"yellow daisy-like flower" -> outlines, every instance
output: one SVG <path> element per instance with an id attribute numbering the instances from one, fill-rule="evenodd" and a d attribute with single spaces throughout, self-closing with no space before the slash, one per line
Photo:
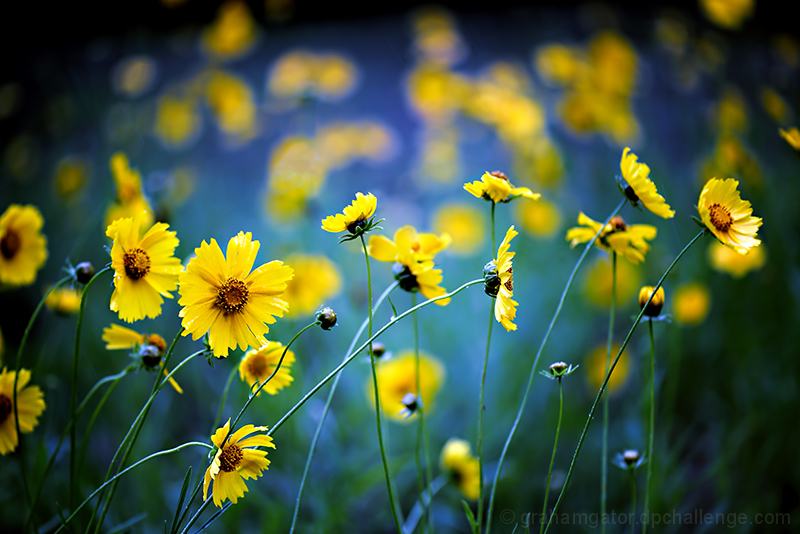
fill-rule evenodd
<path id="1" fill-rule="evenodd" d="M 142 334 L 134 330 L 112 323 L 111 326 L 103 329 L 102 340 L 106 342 L 106 350 L 129 350 L 136 351 L 135 357 L 147 370 L 153 370 L 156 366 L 162 367 L 164 376 L 168 376 L 169 372 L 164 366 L 163 359 L 167 346 L 166 341 L 159 334 Z M 183 393 L 182 387 L 170 376 L 169 383 L 179 394 Z"/>
<path id="2" fill-rule="evenodd" d="M 456 438 L 450 438 L 443 448 L 440 459 L 440 463 L 443 470 L 449 473 L 454 482 L 465 497 L 472 500 L 476 500 L 479 496 L 480 491 L 480 467 L 479 460 L 471 454 L 470 445 L 467 441 Z"/>
<path id="3" fill-rule="evenodd" d="M 675 213 L 665 201 L 664 197 L 658 194 L 655 184 L 649 179 L 650 168 L 646 164 L 638 162 L 638 157 L 630 152 L 630 148 L 626 147 L 623 152 L 620 165 L 623 178 L 627 184 L 624 191 L 633 205 L 640 201 L 649 211 L 663 218 L 673 218 Z"/>
<path id="4" fill-rule="evenodd" d="M 17 286 L 28 285 L 34 282 L 38 271 L 44 264 L 47 258 L 47 238 L 40 233 L 44 220 L 38 209 L 31 205 L 23 206 L 12 203 L 0 217 L 0 284 L 5 284 Z"/>
<path id="5" fill-rule="evenodd" d="M 239 367 L 240 378 L 251 387 L 255 384 L 262 382 L 271 376 L 275 370 L 284 350 L 284 346 L 279 342 L 269 342 L 258 348 L 249 350 L 241 361 Z M 280 368 L 273 378 L 261 389 L 271 395 L 275 395 L 282 389 L 289 386 L 294 379 L 291 375 L 291 367 L 295 360 L 295 354 L 289 350 L 285 355 Z"/>
<path id="6" fill-rule="evenodd" d="M 79 311 L 81 300 L 81 292 L 73 288 L 65 287 L 61 287 L 50 292 L 45 301 L 45 305 L 51 310 L 60 315 L 72 315 Z"/>
<path id="7" fill-rule="evenodd" d="M 502 202 L 509 202 L 517 198 L 522 197 L 537 200 L 541 195 L 537 193 L 533 193 L 529 188 L 513 186 L 505 174 L 499 171 L 491 172 L 485 172 L 482 176 L 480 181 L 476 181 L 464 184 L 464 189 L 478 198 L 483 198 L 491 201 L 495 203 Z"/>
<path id="8" fill-rule="evenodd" d="M 16 371 L 8 371 L 4 367 L 0 375 L 0 454 L 4 455 L 15 450 L 18 443 L 14 413 L 13 395 Z M 21 368 L 17 384 L 17 394 L 19 425 L 21 433 L 30 433 L 38 423 L 38 418 L 45 409 L 45 405 L 42 392 L 38 386 L 32 386 L 26 387 L 31 378 L 31 371 Z"/>
<path id="9" fill-rule="evenodd" d="M 230 239 L 227 246 L 227 260 L 214 238 L 209 244 L 203 241 L 184 271 L 180 273 L 179 287 L 182 323 L 185 336 L 191 334 L 195 341 L 208 331 L 210 345 L 216 357 L 227 357 L 229 349 L 234 349 L 237 345 L 244 350 L 250 347 L 259 347 L 266 344 L 265 334 L 269 332 L 268 324 L 272 324 L 288 310 L 288 304 L 280 298 L 293 276 L 293 270 L 277 259 L 252 270 L 261 243 L 252 240 L 252 233 L 239 232 L 236 236 Z"/>
<path id="10" fill-rule="evenodd" d="M 154 318 L 160 315 L 164 297 L 172 298 L 171 292 L 177 288 L 178 275 L 182 267 L 179 259 L 174 256 L 174 252 L 179 243 L 175 232 L 168 231 L 169 225 L 157 222 L 142 235 L 141 230 L 144 214 L 141 213 L 134 218 L 123 218 L 115 221 L 106 229 L 106 236 L 113 240 L 111 252 L 111 264 L 115 271 L 114 280 L 115 289 L 110 300 L 110 310 L 118 312 L 119 318 L 127 322 L 133 322 L 147 317 Z"/>
<path id="11" fill-rule="evenodd" d="M 628 225 L 620 216 L 616 216 L 611 219 L 594 243 L 597 247 L 607 252 L 615 252 L 625 257 L 633 263 L 637 264 L 644 260 L 645 255 L 650 248 L 646 240 L 653 240 L 657 234 L 657 229 L 649 225 Z M 593 220 L 581 212 L 578 217 L 578 223 L 581 227 L 575 227 L 568 230 L 566 237 L 571 247 L 590 241 L 600 230 L 603 224 Z"/>
<path id="12" fill-rule="evenodd" d="M 708 258 L 709 262 L 714 269 L 718 271 L 727 273 L 736 278 L 741 278 L 750 272 L 761 269 L 765 264 L 767 259 L 767 255 L 764 245 L 751 249 L 745 256 L 736 252 L 731 248 L 717 241 L 712 243 L 708 250 Z"/>
<path id="13" fill-rule="evenodd" d="M 287 283 L 287 288 L 282 298 L 290 305 L 286 317 L 297 317 L 311 315 L 325 301 L 338 295 L 342 286 L 342 277 L 336 265 L 326 257 L 321 255 L 294 254 L 286 258 L 285 262 L 294 270 L 294 278 Z"/>
<path id="14" fill-rule="evenodd" d="M 512 322 L 515 318 L 517 302 L 513 300 L 513 271 L 512 260 L 515 255 L 514 251 L 509 253 L 510 242 L 518 233 L 512 225 L 507 231 L 505 237 L 498 250 L 497 259 L 484 266 L 485 291 L 496 299 L 494 309 L 495 319 L 508 331 L 516 330 L 518 326 Z"/>
<path id="15" fill-rule="evenodd" d="M 358 192 L 355 199 L 350 205 L 345 207 L 342 214 L 338 214 L 329 216 L 322 221 L 322 229 L 334 233 L 338 233 L 347 231 L 351 234 L 358 234 L 360 230 L 366 226 L 367 222 L 375 213 L 377 206 L 377 198 L 369 192 L 366 196 L 362 193 Z"/>
<path id="16" fill-rule="evenodd" d="M 380 261 L 389 262 L 396 262 L 408 266 L 418 262 L 432 260 L 436 254 L 446 248 L 451 242 L 451 237 L 447 234 L 438 235 L 426 233 L 418 233 L 414 227 L 408 225 L 399 229 L 395 232 L 393 241 L 384 236 L 371 236 L 369 241 L 368 250 L 369 255 Z"/>
<path id="17" fill-rule="evenodd" d="M 679 323 L 693 326 L 702 323 L 708 314 L 711 303 L 710 293 L 707 287 L 699 283 L 690 283 L 679 288 L 675 291 L 673 301 L 673 308 L 675 320 Z M 727 250 L 731 250 L 724 247 Z"/>
<path id="18" fill-rule="evenodd" d="M 434 403 L 435 397 L 444 381 L 445 373 L 442 364 L 436 359 L 424 353 L 420 353 L 419 372 L 419 392 L 417 388 L 417 374 L 416 359 L 413 351 L 407 351 L 394 358 L 384 361 L 380 361 L 376 369 L 378 384 L 378 392 L 382 412 L 391 419 L 398 422 L 406 422 L 416 418 L 417 411 L 408 407 L 407 394 L 412 394 L 415 403 L 421 398 L 426 414 L 429 413 Z M 371 378 L 366 385 L 367 395 L 374 405 L 374 392 L 373 383 Z"/>
<path id="19" fill-rule="evenodd" d="M 714 178 L 707 182 L 701 193 L 697 207 L 701 220 L 706 226 L 718 239 L 721 243 L 732 248 L 740 254 L 746 254 L 753 248 L 758 246 L 761 241 L 755 237 L 763 219 L 752 216 L 752 208 L 750 202 L 742 200 L 738 188 L 738 181 L 731 178 L 723 180 Z"/>
<path id="20" fill-rule="evenodd" d="M 246 425 L 229 436 L 230 418 L 224 426 L 218 429 L 211 437 L 213 443 L 218 449 L 212 463 L 205 472 L 203 486 L 203 499 L 207 501 L 209 484 L 214 481 L 212 493 L 213 503 L 220 509 L 225 501 L 230 500 L 234 505 L 248 490 L 243 480 L 259 478 L 263 470 L 267 470 L 270 462 L 266 457 L 268 451 L 258 450 L 253 447 L 268 447 L 275 448 L 272 438 L 266 435 L 253 435 L 259 432 L 267 431 L 267 427 L 263 426 Z"/>
<path id="21" fill-rule="evenodd" d="M 425 261 L 423 262 L 415 262 L 410 265 L 405 265 L 398 263 L 394 265 L 393 270 L 401 288 L 406 291 L 411 292 L 418 291 L 429 300 L 447 293 L 446 289 L 439 286 L 443 278 L 441 269 L 436 269 L 433 261 Z M 442 306 L 449 304 L 450 298 L 435 301 L 435 304 Z"/>
<path id="22" fill-rule="evenodd" d="M 780 135 L 796 150 L 800 151 L 800 130 L 796 127 L 792 127 L 787 130 L 779 129 Z"/>

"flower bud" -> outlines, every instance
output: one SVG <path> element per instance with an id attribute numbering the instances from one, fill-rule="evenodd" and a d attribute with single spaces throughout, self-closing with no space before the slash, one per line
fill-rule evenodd
<path id="1" fill-rule="evenodd" d="M 373 342 L 372 345 L 372 354 L 377 358 L 379 358 L 383 356 L 386 352 L 386 348 L 384 344 L 379 342 Z"/>
<path id="2" fill-rule="evenodd" d="M 316 316 L 316 320 L 320 322 L 320 325 L 323 330 L 329 330 L 336 325 L 337 320 L 337 316 L 333 309 L 329 307 L 325 307 L 317 312 Z"/>
<path id="3" fill-rule="evenodd" d="M 665 301 L 665 295 L 663 287 L 659 287 L 652 299 L 645 309 L 644 315 L 650 317 L 655 317 L 659 316 Z M 654 288 L 650 286 L 645 286 L 641 288 L 639 295 L 639 302 L 640 308 L 644 308 L 653 291 Z"/>
<path id="4" fill-rule="evenodd" d="M 418 398 L 414 393 L 409 392 L 405 394 L 401 400 L 401 404 L 405 407 L 401 410 L 401 414 L 407 418 L 414 414 L 421 405 Z"/>
<path id="5" fill-rule="evenodd" d="M 158 347 L 148 344 L 144 344 L 139 348 L 138 355 L 142 363 L 149 368 L 154 368 L 158 366 L 161 361 L 162 354 Z"/>
<path id="6" fill-rule="evenodd" d="M 501 284 L 501 282 L 497 268 L 496 262 L 493 260 L 487 263 L 486 263 L 483 269 L 484 283 L 484 290 L 486 294 L 493 298 L 496 298 Z"/>
<path id="7" fill-rule="evenodd" d="M 87 284 L 95 274 L 95 270 L 90 262 L 80 262 L 75 268 L 75 276 L 78 282 L 82 284 Z"/>
<path id="8" fill-rule="evenodd" d="M 413 292 L 418 291 L 419 287 L 416 277 L 411 271 L 408 266 L 398 262 L 395 262 L 392 269 L 395 278 L 399 283 L 400 288 L 408 292 Z"/>
<path id="9" fill-rule="evenodd" d="M 630 449 L 623 451 L 622 456 L 623 461 L 626 465 L 631 466 L 637 463 L 640 457 L 640 453 L 636 450 Z"/>

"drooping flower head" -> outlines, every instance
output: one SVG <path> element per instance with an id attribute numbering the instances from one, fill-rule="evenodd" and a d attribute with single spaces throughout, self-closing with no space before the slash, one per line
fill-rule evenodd
<path id="1" fill-rule="evenodd" d="M 507 231 L 505 237 L 498 250 L 497 259 L 490 262 L 484 267 L 485 292 L 496 299 L 494 310 L 496 320 L 508 331 L 516 330 L 518 326 L 512 322 L 515 318 L 517 302 L 513 300 L 513 271 L 512 260 L 516 253 L 509 251 L 511 241 L 518 233 L 512 225 Z"/>
<path id="2" fill-rule="evenodd" d="M 253 241 L 251 233 L 240 232 L 229 240 L 225 257 L 215 239 L 211 239 L 209 244 L 203 241 L 184 271 L 180 273 L 179 287 L 182 323 L 185 336 L 191 334 L 194 341 L 208 332 L 210 345 L 216 357 L 227 357 L 229 349 L 234 349 L 237 345 L 244 350 L 266 344 L 265 334 L 269 332 L 268 324 L 272 324 L 287 311 L 288 305 L 281 297 L 293 275 L 293 270 L 277 259 L 252 270 L 260 245 L 259 241 Z"/>
<path id="3" fill-rule="evenodd" d="M 143 334 L 131 329 L 112 323 L 111 326 L 103 329 L 102 340 L 106 342 L 106 350 L 129 350 L 132 358 L 138 362 L 140 368 L 150 371 L 154 371 L 161 368 L 165 377 L 170 373 L 164 366 L 164 358 L 167 347 L 166 341 L 159 334 Z M 171 376 L 168 381 L 178 393 L 182 394 L 183 390 L 177 382 Z"/>
<path id="4" fill-rule="evenodd" d="M 738 188 L 738 181 L 730 178 L 724 180 L 713 178 L 706 183 L 700 196 L 697 208 L 702 221 L 721 243 L 732 248 L 740 254 L 746 254 L 762 242 L 756 238 L 758 229 L 762 224 L 762 219 L 752 216 L 752 208 L 750 202 L 742 200 Z"/>
<path id="5" fill-rule="evenodd" d="M 168 231 L 169 225 L 162 223 L 156 223 L 142 234 L 141 230 L 144 215 L 141 213 L 134 218 L 126 218 L 118 219 L 108 226 L 105 235 L 113 240 L 111 251 L 111 264 L 115 271 L 114 280 L 115 289 L 110 300 L 110 310 L 118 312 L 119 318 L 127 322 L 133 322 L 147 317 L 154 318 L 160 315 L 164 297 L 172 298 L 171 292 L 177 288 L 178 274 L 181 270 L 180 260 L 174 256 L 174 252 L 179 243 L 175 232 Z"/>
<path id="6" fill-rule="evenodd" d="M 16 371 L 8 371 L 4 367 L 0 375 L 0 454 L 4 455 L 15 450 L 18 443 L 14 413 L 13 394 Z M 38 423 L 38 419 L 45 408 L 42 392 L 38 386 L 27 386 L 31 376 L 31 371 L 21 368 L 17 382 L 17 410 L 19 418 L 19 425 L 21 433 L 30 433 Z"/>
<path id="7" fill-rule="evenodd" d="M 478 459 L 471 454 L 470 445 L 467 441 L 456 438 L 450 438 L 443 448 L 440 459 L 440 463 L 443 470 L 448 473 L 453 481 L 465 497 L 475 501 L 479 497 L 480 489 L 480 464 Z"/>
<path id="8" fill-rule="evenodd" d="M 253 447 L 268 447 L 275 448 L 272 438 L 266 435 L 255 433 L 267 431 L 267 427 L 262 426 L 246 425 L 229 436 L 230 418 L 224 426 L 219 428 L 211 437 L 213 444 L 218 448 L 212 463 L 205 472 L 203 486 L 203 499 L 207 501 L 209 485 L 214 481 L 212 495 L 214 505 L 221 508 L 225 500 L 230 500 L 234 505 L 248 490 L 244 481 L 260 477 L 263 470 L 267 470 L 270 462 L 266 457 L 268 451 L 258 450 Z"/>
<path id="9" fill-rule="evenodd" d="M 404 422 L 413 420 L 418 412 L 409 400 L 408 393 L 413 396 L 412 403 L 423 404 L 427 415 L 434 404 L 435 397 L 444 381 L 444 368 L 438 360 L 424 353 L 420 353 L 419 372 L 419 391 L 417 387 L 417 372 L 416 359 L 413 351 L 407 351 L 396 357 L 388 360 L 381 360 L 376 369 L 378 384 L 378 393 L 382 410 L 387 417 L 398 422 Z M 368 380 L 367 395 L 374 404 L 374 392 L 372 380 Z"/>
<path id="10" fill-rule="evenodd" d="M 47 238 L 40 233 L 44 220 L 38 209 L 31 205 L 23 205 L 11 204 L 0 217 L 0 284 L 4 284 L 16 286 L 28 285 L 34 282 L 38 271 L 44 264 L 47 258 Z"/>
<path id="11" fill-rule="evenodd" d="M 389 262 L 396 262 L 408 266 L 414 263 L 432 260 L 437 253 L 445 249 L 451 242 L 450 236 L 446 233 L 439 236 L 428 233 L 418 233 L 414 227 L 408 225 L 399 229 L 395 232 L 393 241 L 384 236 L 371 236 L 369 241 L 368 250 L 369 255 L 380 261 Z"/>
<path id="12" fill-rule="evenodd" d="M 656 237 L 657 229 L 649 225 L 629 225 L 619 216 L 615 216 L 609 222 L 594 242 L 597 247 L 607 252 L 615 252 L 625 257 L 633 263 L 637 264 L 644 260 L 645 255 L 650 248 L 646 240 L 651 240 Z M 572 228 L 567 232 L 566 239 L 570 242 L 570 246 L 574 248 L 577 244 L 589 242 L 600 230 L 603 224 L 593 220 L 581 212 L 578 217 L 578 222 L 581 226 Z"/>
<path id="13" fill-rule="evenodd" d="M 267 379 L 274 373 L 284 351 L 284 346 L 279 342 L 268 341 L 265 345 L 248 351 L 239 364 L 239 376 L 250 387 Z M 289 349 L 284 357 L 280 368 L 272 379 L 261 389 L 271 395 L 275 395 L 282 389 L 289 386 L 294 379 L 291 375 L 291 367 L 295 360 L 295 354 Z"/>
<path id="14" fill-rule="evenodd" d="M 626 147 L 623 152 L 620 165 L 623 179 L 625 183 L 620 183 L 620 186 L 627 197 L 634 206 L 641 202 L 648 210 L 665 219 L 674 217 L 675 213 L 665 201 L 664 197 L 658 194 L 655 184 L 649 179 L 650 168 L 646 164 L 638 162 L 638 157 L 630 152 L 630 148 Z"/>
<path id="15" fill-rule="evenodd" d="M 464 189 L 478 198 L 482 198 L 495 203 L 501 202 L 506 203 L 520 197 L 536 200 L 542 195 L 533 193 L 529 188 L 523 187 L 515 187 L 509 180 L 505 174 L 499 171 L 495 171 L 491 173 L 485 172 L 480 179 L 482 180 L 464 184 Z"/>
<path id="16" fill-rule="evenodd" d="M 342 237 L 340 241 L 353 239 L 370 230 L 378 223 L 374 222 L 372 218 L 377 208 L 377 198 L 369 192 L 366 196 L 362 193 L 358 192 L 355 199 L 350 205 L 345 207 L 342 214 L 331 215 L 322 220 L 322 229 L 332 233 L 338 233 L 347 231 L 350 235 Z"/>

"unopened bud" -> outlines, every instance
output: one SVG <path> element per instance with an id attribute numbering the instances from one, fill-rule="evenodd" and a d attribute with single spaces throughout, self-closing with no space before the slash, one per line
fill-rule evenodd
<path id="1" fill-rule="evenodd" d="M 95 273 L 95 269 L 90 262 L 80 262 L 75 268 L 75 276 L 78 282 L 82 284 L 87 284 L 91 280 Z"/>
<path id="2" fill-rule="evenodd" d="M 645 308 L 644 316 L 653 317 L 658 317 L 664 304 L 665 299 L 665 295 L 663 287 L 659 287 L 658 291 L 656 291 L 646 308 L 645 305 L 652 294 L 654 288 L 650 286 L 645 286 L 641 288 L 639 295 L 639 304 L 640 308 Z"/>
<path id="3" fill-rule="evenodd" d="M 320 325 L 323 330 L 329 330 L 336 325 L 337 320 L 337 316 L 333 309 L 329 307 L 325 307 L 318 311 L 316 315 L 316 320 L 320 322 Z"/>

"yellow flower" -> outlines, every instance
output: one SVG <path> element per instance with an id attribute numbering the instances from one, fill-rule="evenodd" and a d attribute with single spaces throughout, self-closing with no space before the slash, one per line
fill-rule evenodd
<path id="1" fill-rule="evenodd" d="M 723 180 L 714 178 L 706 183 L 700 196 L 698 204 L 698 211 L 701 219 L 706 226 L 723 244 L 732 248 L 740 254 L 745 254 L 753 248 L 758 246 L 761 241 L 755 237 L 762 222 L 761 218 L 753 217 L 750 201 L 743 201 L 738 190 L 738 181 L 731 178 Z"/>
<path id="2" fill-rule="evenodd" d="M 206 91 L 206 99 L 212 111 L 222 132 L 235 138 L 239 141 L 246 141 L 257 135 L 257 112 L 252 89 L 242 79 L 223 72 L 214 72 L 210 77 Z"/>
<path id="3" fill-rule="evenodd" d="M 639 201 L 650 211 L 663 218 L 673 218 L 675 213 L 665 201 L 664 197 L 658 193 L 655 185 L 649 177 L 650 169 L 646 164 L 638 163 L 638 157 L 630 152 L 630 148 L 626 147 L 623 153 L 620 165 L 623 178 L 627 184 L 624 192 L 634 206 Z"/>
<path id="4" fill-rule="evenodd" d="M 12 203 L 0 217 L 0 284 L 4 284 L 17 286 L 30 284 L 34 282 L 38 271 L 44 264 L 47 258 L 47 238 L 40 233 L 44 220 L 38 209 L 31 205 L 23 206 Z"/>
<path id="5" fill-rule="evenodd" d="M 419 370 L 419 392 L 417 388 L 417 370 L 416 359 L 413 351 L 407 351 L 394 358 L 379 362 L 376 371 L 378 383 L 378 393 L 382 411 L 389 418 L 398 422 L 404 422 L 412 420 L 416 417 L 416 411 L 409 412 L 403 402 L 404 397 L 410 393 L 421 399 L 424 409 L 429 413 L 435 401 L 435 397 L 444 381 L 445 374 L 443 366 L 438 360 L 424 353 L 420 353 Z M 374 406 L 374 390 L 371 378 L 367 384 L 367 393 Z"/>
<path id="6" fill-rule="evenodd" d="M 60 287 L 50 293 L 45 301 L 45 305 L 51 310 L 61 315 L 70 315 L 78 312 L 80 307 L 81 299 L 81 292 L 73 288 Z"/>
<path id="7" fill-rule="evenodd" d="M 171 292 L 177 288 L 178 274 L 181 270 L 180 260 L 172 255 L 179 243 L 175 232 L 168 231 L 169 225 L 162 223 L 155 224 L 142 235 L 141 228 L 145 215 L 141 213 L 135 218 L 120 218 L 107 227 L 106 236 L 113 240 L 111 252 L 111 264 L 115 271 L 114 281 L 115 289 L 110 300 L 110 309 L 119 313 L 119 318 L 127 322 L 133 322 L 147 317 L 154 318 L 160 315 L 164 297 L 172 298 Z"/>
<path id="8" fill-rule="evenodd" d="M 74 197 L 86 187 L 90 172 L 90 164 L 84 159 L 77 157 L 66 157 L 59 162 L 54 174 L 54 188 L 58 196 L 65 199 Z"/>
<path id="9" fill-rule="evenodd" d="M 586 374 L 589 386 L 595 390 L 598 390 L 602 384 L 606 374 L 607 354 L 607 346 L 604 344 L 595 349 L 588 357 L 586 365 L 588 371 Z M 622 388 L 625 384 L 631 372 L 629 357 L 630 359 L 630 354 L 623 353 L 619 360 L 609 381 L 607 391 L 612 393 Z M 620 345 L 613 345 L 611 353 L 610 361 L 612 364 L 620 349 Z"/>
<path id="10" fill-rule="evenodd" d="M 750 16 L 755 6 L 755 0 L 700 0 L 700 5 L 705 15 L 710 21 L 719 26 L 728 29 L 737 29 L 741 26 L 745 19 Z"/>
<path id="11" fill-rule="evenodd" d="M 608 258 L 598 257 L 596 262 L 587 270 L 584 286 L 584 292 L 590 302 L 601 308 L 608 308 L 611 302 L 612 294 L 612 266 Z M 641 284 L 641 273 L 638 267 L 628 262 L 617 262 L 617 302 L 622 304 L 628 301 L 635 293 Z"/>
<path id="12" fill-rule="evenodd" d="M 485 276 L 489 275 L 491 279 L 487 281 L 486 289 L 488 294 L 494 293 L 495 297 L 494 315 L 497 321 L 508 331 L 513 331 L 517 329 L 517 325 L 513 323 L 516 313 L 517 302 L 513 300 L 513 271 L 512 260 L 515 255 L 514 251 L 509 253 L 510 242 L 518 234 L 512 225 L 507 231 L 505 237 L 498 250 L 497 259 L 489 263 L 485 268 Z M 493 269 L 494 278 L 487 270 Z"/>
<path id="13" fill-rule="evenodd" d="M 597 247 L 607 252 L 615 252 L 625 257 L 633 263 L 637 264 L 644 260 L 645 255 L 650 248 L 646 240 L 651 240 L 656 237 L 657 229 L 649 225 L 627 225 L 620 216 L 614 216 L 594 243 Z M 588 242 L 600 231 L 602 224 L 593 220 L 581 212 L 578 217 L 578 224 L 583 225 L 569 229 L 565 238 L 570 241 L 570 246 L 574 248 L 577 244 Z"/>
<path id="14" fill-rule="evenodd" d="M 443 470 L 449 473 L 455 483 L 464 496 L 471 500 L 475 500 L 479 497 L 480 483 L 480 467 L 479 460 L 471 454 L 470 445 L 467 441 L 455 438 L 450 438 L 443 448 L 440 459 L 440 463 Z"/>
<path id="15" fill-rule="evenodd" d="M 535 203 L 520 203 L 516 205 L 515 214 L 516 218 L 519 219 L 523 229 L 534 236 L 547 239 L 553 237 L 560 227 L 562 223 L 562 216 L 557 206 L 553 203 L 543 199 Z"/>
<path id="16" fill-rule="evenodd" d="M 649 317 L 658 317 L 663 307 L 665 299 L 664 287 L 660 287 L 650 301 L 645 310 L 644 316 Z M 640 289 L 638 300 L 640 308 L 644 308 L 653 293 L 654 288 L 651 286 L 644 286 Z"/>
<path id="17" fill-rule="evenodd" d="M 511 184 L 505 174 L 499 171 L 496 171 L 491 173 L 487 172 L 483 174 L 480 181 L 476 181 L 464 184 L 464 189 L 478 198 L 483 198 L 486 200 L 490 200 L 495 203 L 502 202 L 509 202 L 517 198 L 522 197 L 537 200 L 541 195 L 537 193 L 535 195 L 529 188 L 523 187 L 516 187 Z"/>
<path id="18" fill-rule="evenodd" d="M 342 284 L 342 277 L 336 265 L 326 257 L 321 255 L 311 255 L 295 254 L 286 258 L 285 263 L 294 270 L 294 278 L 287 282 L 287 288 L 283 296 L 289 307 L 286 317 L 296 317 L 310 315 L 325 301 L 334 297 L 340 292 Z"/>
<path id="19" fill-rule="evenodd" d="M 279 342 L 272 342 L 268 341 L 265 345 L 248 351 L 240 362 L 239 369 L 240 378 L 254 390 L 253 385 L 262 382 L 271 376 L 282 356 L 285 347 Z M 293 378 L 290 373 L 292 364 L 296 361 L 293 351 L 287 351 L 280 368 L 273 378 L 261 389 L 271 395 L 275 395 L 282 389 L 292 384 Z"/>
<path id="20" fill-rule="evenodd" d="M 427 233 L 418 233 L 414 227 L 408 225 L 399 229 L 395 232 L 393 241 L 384 236 L 371 236 L 368 245 L 368 254 L 379 261 L 390 262 L 396 262 L 408 266 L 418 262 L 432 260 L 436 254 L 448 246 L 451 241 L 449 234 L 436 235 Z"/>
<path id="21" fill-rule="evenodd" d="M 369 192 L 365 197 L 361 192 L 357 192 L 355 200 L 350 205 L 345 207 L 342 214 L 338 214 L 329 216 L 322 221 L 322 229 L 333 233 L 337 233 L 347 231 L 351 234 L 357 234 L 359 230 L 366 226 L 368 220 L 374 215 L 377 205 L 377 198 Z"/>
<path id="22" fill-rule="evenodd" d="M 0 375 L 0 454 L 4 455 L 15 450 L 18 443 L 14 413 L 13 397 L 16 371 L 8 371 L 4 367 Z M 30 433 L 38 423 L 38 418 L 45 409 L 45 405 L 42 392 L 38 386 L 32 386 L 26 387 L 31 377 L 31 371 L 21 368 L 17 382 L 17 399 L 18 405 L 19 425 L 21 433 Z"/>
<path id="23" fill-rule="evenodd" d="M 288 310 L 288 304 L 280 298 L 293 274 L 293 270 L 276 260 L 263 265 L 251 272 L 261 243 L 252 240 L 252 233 L 239 232 L 237 236 L 230 239 L 227 248 L 227 260 L 214 238 L 209 244 L 203 241 L 184 271 L 180 273 L 179 287 L 182 323 L 185 336 L 191 334 L 195 341 L 208 331 L 210 345 L 216 357 L 227 357 L 229 349 L 255 347 L 266 344 L 265 334 L 269 332 L 268 324 L 272 324 Z"/>
<path id="24" fill-rule="evenodd" d="M 711 265 L 715 270 L 727 273 L 736 278 L 740 278 L 752 271 L 761 269 L 766 262 L 767 256 L 764 245 L 751 249 L 748 253 L 744 255 L 737 253 L 732 249 L 719 242 L 713 242 L 708 251 L 708 258 Z"/>
<path id="25" fill-rule="evenodd" d="M 393 270 L 395 277 L 399 282 L 401 289 L 410 292 L 418 291 L 429 300 L 447 293 L 446 289 L 438 285 L 442 282 L 443 277 L 441 269 L 436 269 L 433 261 L 425 261 L 423 262 L 414 262 L 410 265 L 405 265 L 398 263 L 394 265 Z M 435 301 L 437 305 L 444 306 L 450 303 L 451 299 L 447 298 Z"/>
<path id="26" fill-rule="evenodd" d="M 211 26 L 205 30 L 203 37 L 203 48 L 213 56 L 223 59 L 228 59 L 238 57 L 249 51 L 255 43 L 258 26 L 255 22 L 245 2 L 237 1 L 229 1 L 220 6 L 217 18 Z"/>
<path id="27" fill-rule="evenodd" d="M 143 334 L 123 326 L 111 323 L 111 326 L 103 329 L 102 340 L 106 342 L 106 350 L 129 350 L 137 352 L 134 356 L 147 370 L 154 370 L 156 366 L 163 368 L 164 377 L 170 374 L 164 366 L 163 359 L 167 346 L 166 341 L 159 334 Z M 171 376 L 168 380 L 171 385 L 179 394 L 183 393 L 182 388 Z"/>
<path id="28" fill-rule="evenodd" d="M 230 500 L 234 505 L 248 490 L 243 480 L 259 478 L 263 470 L 267 470 L 270 462 L 266 457 L 267 451 L 259 450 L 252 447 L 268 447 L 275 448 L 272 438 L 266 435 L 254 435 L 258 432 L 265 432 L 268 428 L 263 426 L 246 425 L 229 436 L 230 418 L 224 426 L 219 428 L 211 437 L 213 443 L 218 449 L 212 463 L 205 472 L 203 486 L 203 499 L 207 501 L 209 484 L 214 481 L 212 496 L 215 506 L 222 508 L 224 501 Z"/>
<path id="29" fill-rule="evenodd" d="M 787 130 L 779 129 L 780 135 L 796 150 L 800 151 L 800 130 L 796 127 L 792 127 Z"/>
<path id="30" fill-rule="evenodd" d="M 690 283 L 679 288 L 674 292 L 673 307 L 675 319 L 678 323 L 689 325 L 696 325 L 701 323 L 705 320 L 710 308 L 710 293 L 708 289 L 705 285 L 698 283 Z"/>
<path id="31" fill-rule="evenodd" d="M 202 116 L 199 111 L 195 98 L 166 94 L 158 98 L 154 134 L 165 147 L 174 149 L 183 148 L 189 145 L 198 138 L 202 127 Z"/>
<path id="32" fill-rule="evenodd" d="M 447 251 L 457 254 L 471 255 L 481 247 L 486 237 L 485 229 L 487 225 L 484 214 L 472 205 L 454 204 L 448 204 L 440 207 L 434 215 L 432 223 L 435 232 L 441 234 L 448 233 L 451 238 L 451 244 Z"/>
<path id="33" fill-rule="evenodd" d="M 109 207 L 106 213 L 105 225 L 109 226 L 117 219 L 129 217 L 133 218 L 143 212 L 142 226 L 147 227 L 151 226 L 154 221 L 153 210 L 143 193 L 141 177 L 138 171 L 131 169 L 127 157 L 122 153 L 115 153 L 110 160 L 110 166 L 117 190 L 117 201 Z"/>

